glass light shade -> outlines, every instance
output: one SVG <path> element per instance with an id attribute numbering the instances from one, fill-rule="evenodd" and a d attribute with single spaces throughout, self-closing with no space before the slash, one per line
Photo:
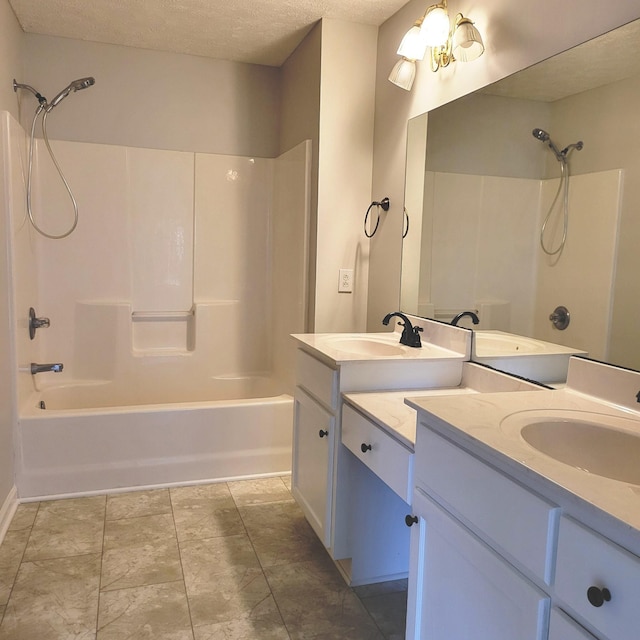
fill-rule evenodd
<path id="1" fill-rule="evenodd" d="M 405 35 L 397 51 L 397 54 L 411 60 L 423 60 L 428 45 L 425 42 L 420 26 L 422 20 L 419 20 Z"/>
<path id="2" fill-rule="evenodd" d="M 436 47 L 446 45 L 449 35 L 449 18 L 447 12 L 443 7 L 435 6 L 428 10 L 425 16 L 421 27 L 422 37 L 427 46 Z"/>
<path id="3" fill-rule="evenodd" d="M 482 38 L 479 32 L 470 20 L 463 18 L 458 24 L 453 35 L 452 52 L 455 60 L 465 62 L 475 60 L 483 54 L 484 50 L 484 46 Z"/>
<path id="4" fill-rule="evenodd" d="M 390 82 L 407 91 L 411 90 L 416 74 L 416 65 L 414 60 L 410 60 L 406 58 L 401 58 L 394 66 L 388 78 Z"/>

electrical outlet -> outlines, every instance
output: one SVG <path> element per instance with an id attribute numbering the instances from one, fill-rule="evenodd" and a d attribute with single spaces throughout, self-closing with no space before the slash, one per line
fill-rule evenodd
<path id="1" fill-rule="evenodd" d="M 353 289 L 353 269 L 339 269 L 339 279 L 338 292 L 345 293 L 352 293 Z"/>

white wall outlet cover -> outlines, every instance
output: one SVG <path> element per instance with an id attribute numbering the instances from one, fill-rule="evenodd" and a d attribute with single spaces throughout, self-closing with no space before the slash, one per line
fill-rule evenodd
<path id="1" fill-rule="evenodd" d="M 353 269 L 339 269 L 339 277 L 338 292 L 343 293 L 351 293 L 353 290 Z"/>

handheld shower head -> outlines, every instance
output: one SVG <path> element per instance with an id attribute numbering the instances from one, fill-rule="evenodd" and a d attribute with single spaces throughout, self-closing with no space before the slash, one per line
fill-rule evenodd
<path id="1" fill-rule="evenodd" d="M 534 128 L 532 132 L 532 135 L 536 138 L 544 142 L 548 141 L 550 138 L 549 134 L 545 131 L 539 128 Z"/>
<path id="2" fill-rule="evenodd" d="M 95 84 L 95 79 L 92 77 L 87 77 L 72 81 L 69 85 L 54 97 L 45 110 L 49 111 L 59 104 L 62 100 L 68 96 L 71 92 L 75 92 L 79 90 L 85 89 Z"/>
<path id="3" fill-rule="evenodd" d="M 554 153 L 556 157 L 559 162 L 565 162 L 566 159 L 564 153 L 560 151 L 551 139 L 549 133 L 539 128 L 534 128 L 531 134 L 537 139 L 547 144 L 547 145 Z"/>

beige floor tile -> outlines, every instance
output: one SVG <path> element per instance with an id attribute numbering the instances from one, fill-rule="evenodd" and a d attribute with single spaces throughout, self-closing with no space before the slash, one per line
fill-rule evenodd
<path id="1" fill-rule="evenodd" d="M 7 532 L 0 548 L 0 606 L 7 603 L 26 547 L 29 535 L 29 529 L 24 530 L 11 530 Z"/>
<path id="2" fill-rule="evenodd" d="M 0 628 L 0 640 L 44 639 L 49 640 L 89 640 L 94 638 L 98 605 L 98 592 L 100 565 L 100 554 L 91 554 L 73 557 L 22 563 Z"/>
<path id="3" fill-rule="evenodd" d="M 229 489 L 234 499 L 237 506 L 245 506 L 283 501 L 289 501 L 293 500 L 291 494 L 280 477 L 232 482 L 229 483 Z"/>
<path id="4" fill-rule="evenodd" d="M 302 561 L 326 552 L 295 502 L 284 502 L 265 505 L 257 505 L 239 508 L 245 526 L 263 567 Z"/>
<path id="5" fill-rule="evenodd" d="M 220 508 L 215 504 L 207 506 L 199 506 L 191 508 L 174 509 L 174 520 L 179 542 L 240 534 L 246 532 L 238 511 L 234 505 L 230 508 L 224 507 Z"/>
<path id="6" fill-rule="evenodd" d="M 401 640 L 405 637 L 406 616 L 407 596 L 406 592 L 399 591 L 397 592 L 392 592 L 361 599 L 363 604 L 379 628 L 384 634 L 386 639 Z"/>
<path id="7" fill-rule="evenodd" d="M 270 590 L 247 535 L 238 535 L 185 542 L 180 544 L 180 549 L 185 582 L 193 624 L 199 626 L 229 621 L 259 610 L 262 605 L 270 596 Z"/>
<path id="8" fill-rule="evenodd" d="M 101 590 L 106 591 L 182 580 L 182 569 L 178 550 L 177 541 L 174 539 L 166 543 L 158 542 L 139 547 L 117 548 L 105 551 L 103 555 L 101 582 Z"/>
<path id="9" fill-rule="evenodd" d="M 182 581 L 106 592 L 101 593 L 99 609 L 97 640 L 182 640 L 193 640 L 193 636 L 185 590 Z"/>
<path id="10" fill-rule="evenodd" d="M 289 474 L 285 476 L 281 476 L 281 479 L 289 491 L 291 491 L 291 475 Z"/>
<path id="11" fill-rule="evenodd" d="M 245 534 L 214 538 L 202 540 L 187 541 L 180 543 L 180 552 L 184 574 L 184 578 L 188 589 L 194 590 L 215 582 L 217 575 L 235 571 L 243 571 L 247 569 L 260 569 L 260 565 L 249 539 Z"/>
<path id="12" fill-rule="evenodd" d="M 159 489 L 161 490 L 141 491 L 107 496 L 106 520 L 112 520 L 151 515 L 171 513 L 171 503 L 168 489 Z"/>
<path id="13" fill-rule="evenodd" d="M 41 503 L 34 522 L 25 554 L 25 560 L 31 561 L 35 560 L 68 557 L 101 551 L 102 547 L 106 496 L 93 497 L 46 502 Z"/>
<path id="14" fill-rule="evenodd" d="M 26 529 L 30 529 L 34 523 L 40 503 L 36 502 L 34 503 L 26 503 L 18 505 L 16 512 L 9 526 L 9 531 L 16 531 Z"/>
<path id="15" fill-rule="evenodd" d="M 171 503 L 174 510 L 185 509 L 191 509 L 199 507 L 208 508 L 214 507 L 221 508 L 231 508 L 235 506 L 228 487 L 226 483 L 215 483 L 215 484 L 170 488 Z"/>
<path id="16" fill-rule="evenodd" d="M 260 603 L 259 607 L 254 608 L 251 612 L 234 619 L 223 622 L 194 626 L 195 640 L 289 640 L 290 637 L 272 597 L 270 597 Z"/>
<path id="17" fill-rule="evenodd" d="M 382 640 L 383 636 L 354 592 L 347 587 L 334 565 L 325 558 L 316 561 L 274 566 L 265 570 L 274 597 L 292 639 L 301 640 L 311 639 L 326 640 L 333 638 L 360 640 Z"/>
<path id="18" fill-rule="evenodd" d="M 110 520 L 105 523 L 104 546 L 105 551 L 130 547 L 139 547 L 172 541 L 176 539 L 175 528 L 171 514 L 159 514 L 118 520 Z"/>

